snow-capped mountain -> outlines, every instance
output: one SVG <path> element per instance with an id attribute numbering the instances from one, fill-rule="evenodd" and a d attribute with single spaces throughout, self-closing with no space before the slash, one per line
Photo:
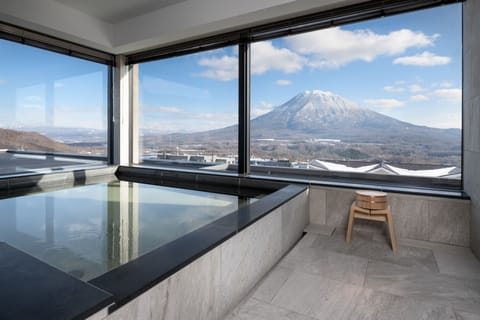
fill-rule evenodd
<path id="1" fill-rule="evenodd" d="M 367 108 L 362 107 L 336 94 L 329 92 L 315 90 L 313 91 L 304 91 L 267 113 L 251 120 L 251 140 L 267 139 L 296 141 L 316 139 L 333 139 L 351 143 L 368 143 L 389 144 L 393 143 L 414 145 L 422 144 L 427 145 L 435 150 L 455 150 L 461 147 L 461 129 L 441 129 L 411 124 L 379 113 Z M 143 139 L 145 146 L 157 147 L 171 141 L 176 141 L 182 144 L 196 143 L 205 144 L 221 141 L 236 141 L 238 137 L 238 126 L 234 125 L 225 128 L 193 133 L 175 133 L 164 135 L 145 135 Z"/>
<path id="2" fill-rule="evenodd" d="M 389 139 L 424 139 L 426 135 L 439 136 L 435 138 L 458 138 L 461 130 L 441 129 L 431 128 L 407 123 L 360 106 L 333 93 L 316 90 L 302 92 L 283 104 L 275 108 L 270 112 L 252 120 L 251 124 L 252 138 L 256 139 L 261 138 L 291 139 L 300 138 L 335 139 L 363 142 L 385 142 Z"/>

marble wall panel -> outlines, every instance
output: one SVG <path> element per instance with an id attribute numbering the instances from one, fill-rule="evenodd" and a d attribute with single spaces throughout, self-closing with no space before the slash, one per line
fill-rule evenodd
<path id="1" fill-rule="evenodd" d="M 351 204 L 355 198 L 354 190 L 348 189 L 332 189 L 328 188 L 326 191 L 326 224 L 330 226 L 345 228 L 347 227 L 349 209 Z"/>
<path id="2" fill-rule="evenodd" d="M 445 243 L 463 246 L 469 246 L 470 236 L 470 202 L 459 200 L 441 201 L 429 200 L 428 221 L 428 227 L 429 241 Z"/>
<path id="3" fill-rule="evenodd" d="M 270 214 L 236 235 L 233 241 L 228 241 L 220 246 L 221 252 L 221 301 L 222 307 L 229 310 L 233 309 L 261 278 L 280 258 L 282 254 L 282 236 L 280 231 L 282 228 L 282 208 L 279 208 Z"/>
<path id="4" fill-rule="evenodd" d="M 282 242 L 282 249 L 284 253 L 291 249 L 296 242 L 301 238 L 303 231 L 308 224 L 309 216 L 308 217 L 309 206 L 308 190 L 298 195 L 287 203 L 282 206 L 282 226 L 281 230 Z"/>
<path id="5" fill-rule="evenodd" d="M 396 236 L 401 239 L 410 239 L 441 242 L 455 245 L 468 246 L 470 234 L 470 201 L 466 200 L 427 196 L 403 194 L 388 192 L 388 201 L 391 206 Z M 316 208 L 321 207 L 321 202 L 325 201 L 325 225 L 340 228 L 346 228 L 350 204 L 354 201 L 354 190 L 316 186 L 311 188 L 310 197 L 310 218 L 309 223 L 313 224 L 321 220 L 320 215 L 316 212 Z M 380 222 L 367 222 L 357 219 L 355 223 L 355 230 L 365 231 L 382 236 L 386 235 L 385 228 Z M 325 195 L 324 201 L 320 196 L 312 200 L 312 197 L 323 194 L 322 189 Z"/>
<path id="6" fill-rule="evenodd" d="M 326 190 L 319 188 L 315 186 L 311 186 L 309 194 L 309 205 L 310 209 L 309 216 L 309 222 L 313 224 L 317 224 L 322 225 L 326 224 Z"/>

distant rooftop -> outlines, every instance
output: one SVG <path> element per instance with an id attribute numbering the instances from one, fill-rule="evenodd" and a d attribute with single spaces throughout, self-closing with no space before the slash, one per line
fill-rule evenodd
<path id="1" fill-rule="evenodd" d="M 0 150 L 0 175 L 19 173 L 40 173 L 58 171 L 68 167 L 85 166 L 83 165 L 99 164 L 103 161 L 81 159 L 77 158 L 61 156 L 19 153 L 4 150 Z"/>

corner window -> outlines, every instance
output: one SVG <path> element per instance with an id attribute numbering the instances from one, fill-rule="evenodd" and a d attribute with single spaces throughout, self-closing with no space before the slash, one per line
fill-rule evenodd
<path id="1" fill-rule="evenodd" d="M 107 157 L 108 79 L 109 66 L 5 40 L 0 40 L 0 59 L 1 63 L 0 78 L 0 175 L 19 172 L 35 172 L 46 169 L 55 169 L 106 161 Z"/>
<path id="2" fill-rule="evenodd" d="M 462 3 L 458 3 L 413 11 L 406 3 L 404 10 L 409 12 L 344 25 L 348 18 L 338 16 L 338 12 L 327 12 L 322 16 L 307 16 L 300 20 L 263 26 L 240 32 L 229 40 L 248 44 L 239 46 L 182 55 L 183 50 L 192 52 L 208 45 L 218 45 L 213 38 L 183 44 L 132 56 L 139 75 L 138 129 L 138 163 L 174 166 L 186 168 L 238 172 L 238 159 L 250 159 L 250 173 L 311 180 L 341 179 L 398 185 L 405 184 L 439 188 L 461 188 L 462 173 Z M 251 89 L 238 82 L 239 49 L 243 57 L 250 49 L 250 66 L 242 66 Z M 238 122 L 248 106 L 238 106 L 238 92 L 250 98 L 250 126 Z M 249 130 L 249 139 L 237 140 L 239 125 Z M 329 23 L 337 25 L 329 28 L 311 30 Z M 353 13 L 361 14 L 363 9 L 352 6 Z M 216 40 L 226 43 L 226 35 Z M 155 56 L 160 60 L 145 63 Z M 248 170 L 242 161 L 241 171 Z M 385 8 L 376 8 L 379 15 Z M 250 145 L 238 145 L 248 140 Z"/>

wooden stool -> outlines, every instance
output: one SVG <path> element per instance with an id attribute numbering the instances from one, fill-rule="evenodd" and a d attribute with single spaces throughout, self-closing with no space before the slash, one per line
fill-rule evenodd
<path id="1" fill-rule="evenodd" d="M 387 202 L 387 194 L 383 192 L 371 191 L 365 190 L 363 191 L 356 191 L 356 199 L 352 204 L 350 208 L 347 232 L 346 237 L 346 242 L 350 242 L 354 221 L 355 218 L 386 222 L 388 226 L 393 253 L 396 253 L 397 247 L 391 211 L 390 207 Z"/>

